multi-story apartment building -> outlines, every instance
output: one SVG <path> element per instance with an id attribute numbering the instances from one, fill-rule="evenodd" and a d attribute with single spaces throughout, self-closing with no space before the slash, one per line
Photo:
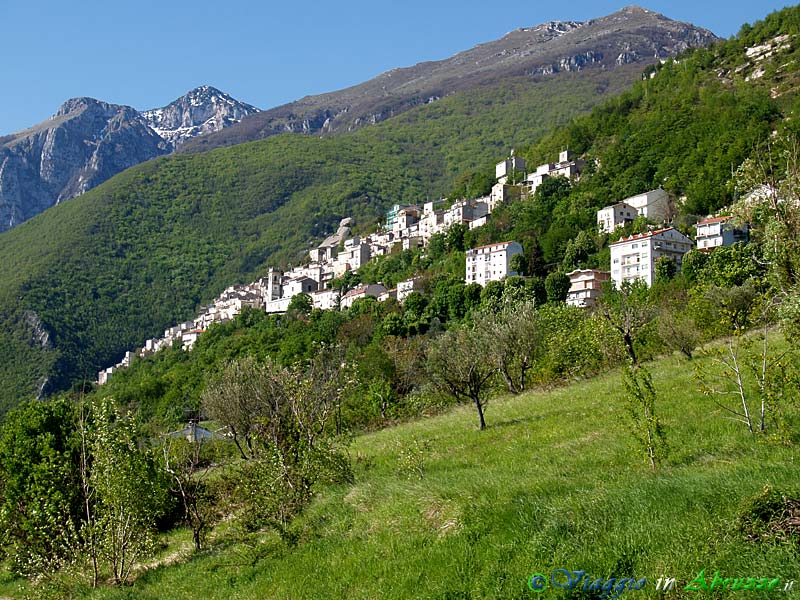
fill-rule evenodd
<path id="1" fill-rule="evenodd" d="M 610 280 L 611 273 L 607 271 L 588 269 L 576 269 L 566 274 L 570 279 L 571 286 L 567 296 L 566 303 L 574 306 L 583 307 L 588 307 L 595 306 L 597 299 L 602 293 L 602 283 Z"/>
<path id="2" fill-rule="evenodd" d="M 624 202 L 620 202 L 597 211 L 597 222 L 600 233 L 613 233 L 616 228 L 634 221 L 638 214 L 638 210 L 634 207 Z"/>
<path id="3" fill-rule="evenodd" d="M 668 228 L 630 236 L 610 244 L 611 258 L 611 278 L 619 289 L 624 282 L 639 279 L 644 280 L 648 286 L 652 286 L 654 279 L 654 268 L 656 260 L 663 256 L 669 256 L 675 263 L 679 271 L 683 257 L 694 246 L 691 239 L 674 228 Z"/>
<path id="4" fill-rule="evenodd" d="M 695 226 L 697 230 L 696 239 L 697 248 L 701 250 L 710 249 L 721 246 L 728 246 L 738 242 L 747 242 L 749 237 L 749 229 L 747 225 L 740 227 L 735 227 L 731 222 L 731 215 L 705 219 L 698 222 Z"/>
<path id="5" fill-rule="evenodd" d="M 523 253 L 522 245 L 514 241 L 509 241 L 488 245 L 468 250 L 466 254 L 466 283 L 477 283 L 484 287 L 488 282 L 499 280 L 505 277 L 519 275 L 512 270 L 510 264 L 512 256 Z"/>

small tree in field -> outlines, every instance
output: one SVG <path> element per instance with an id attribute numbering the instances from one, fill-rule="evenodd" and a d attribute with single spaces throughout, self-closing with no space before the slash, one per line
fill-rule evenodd
<path id="1" fill-rule="evenodd" d="M 488 354 L 482 337 L 476 329 L 461 328 L 448 331 L 431 341 L 428 354 L 427 369 L 430 379 L 437 388 L 458 400 L 467 400 L 473 402 L 478 413 L 480 430 L 485 429 L 484 410 L 487 402 L 491 379 L 496 371 L 494 364 Z"/>
<path id="2" fill-rule="evenodd" d="M 491 360 L 511 393 L 518 394 L 525 390 L 527 373 L 534 367 L 536 361 L 543 355 L 545 348 L 545 332 L 535 308 L 534 300 L 527 300 L 516 306 L 508 304 L 499 312 L 483 311 L 475 317 L 476 329 L 483 334 L 481 343 L 486 350 L 487 357 Z"/>
<path id="3" fill-rule="evenodd" d="M 116 414 L 109 399 L 100 399 L 94 403 L 92 413 L 94 428 L 90 447 L 93 460 L 90 473 L 90 483 L 96 494 L 94 528 L 94 535 L 101 558 L 105 559 L 110 567 L 114 582 L 118 584 L 127 582 L 135 565 L 154 550 L 156 521 L 165 511 L 168 499 L 165 486 L 149 453 L 139 447 L 139 435 L 135 422 L 130 418 Z"/>
<path id="4" fill-rule="evenodd" d="M 199 440 L 189 440 L 182 438 L 167 438 L 162 447 L 163 468 L 170 477 L 172 491 L 180 499 L 184 521 L 192 530 L 194 546 L 197 551 L 201 550 L 211 522 L 210 504 L 208 500 L 205 479 L 211 464 L 202 458 L 203 442 Z"/>
<path id="5" fill-rule="evenodd" d="M 634 439 L 641 448 L 651 469 L 655 471 L 667 453 L 666 436 L 663 426 L 656 414 L 655 406 L 656 394 L 649 371 L 641 366 L 632 365 L 625 368 L 623 375 L 623 382 L 628 398 L 631 421 L 631 429 Z"/>

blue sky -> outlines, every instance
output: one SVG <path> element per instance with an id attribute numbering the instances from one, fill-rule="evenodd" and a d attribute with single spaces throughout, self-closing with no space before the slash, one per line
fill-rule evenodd
<path id="1" fill-rule="evenodd" d="M 517 28 L 554 20 L 587 20 L 617 11 L 626 1 L 518 2 L 499 3 L 473 0 L 434 0 L 307 2 L 176 0 L 125 2 L 86 0 L 67 2 L 51 0 L 0 0 L 0 82 L 0 135 L 14 132 L 46 119 L 68 98 L 85 95 L 142 109 L 164 106 L 193 87 L 208 83 L 263 109 L 313 94 L 334 90 L 363 81 L 389 69 L 446 57 Z M 693 22 L 725 38 L 735 34 L 743 23 L 756 21 L 787 4 L 779 1 L 642 1 L 638 4 L 677 20 Z"/>

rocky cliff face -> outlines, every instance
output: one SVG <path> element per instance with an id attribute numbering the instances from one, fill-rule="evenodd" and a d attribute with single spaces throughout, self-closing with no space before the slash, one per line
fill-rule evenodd
<path id="1" fill-rule="evenodd" d="M 174 150 L 177 145 L 194 136 L 216 131 L 229 126 L 258 110 L 211 87 L 205 86 L 190 92 L 164 108 L 141 113 L 130 107 L 111 104 L 89 98 L 75 98 L 64 103 L 50 119 L 27 130 L 0 138 L 0 232 L 11 228 L 55 204 L 83 193 L 129 167 Z"/>
<path id="2" fill-rule="evenodd" d="M 513 31 L 497 40 L 482 44 L 443 60 L 426 62 L 410 67 L 390 70 L 367 82 L 338 91 L 309 97 L 247 117 L 238 124 L 225 130 L 189 141 L 179 151 L 198 151 L 250 141 L 285 132 L 325 134 L 351 130 L 384 120 L 421 104 L 435 101 L 447 95 L 513 78 L 537 79 L 555 77 L 562 73 L 593 69 L 613 70 L 632 63 L 648 64 L 677 54 L 689 48 L 708 45 L 718 39 L 713 33 L 686 23 L 671 20 L 657 13 L 633 5 L 611 15 L 583 22 L 550 22 Z"/>

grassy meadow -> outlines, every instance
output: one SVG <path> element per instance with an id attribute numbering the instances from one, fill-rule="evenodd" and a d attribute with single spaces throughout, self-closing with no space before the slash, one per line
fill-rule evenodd
<path id="1" fill-rule="evenodd" d="M 351 447 L 356 473 L 355 484 L 324 489 L 306 511 L 292 524 L 290 542 L 271 533 L 245 538 L 236 543 L 211 541 L 211 549 L 182 562 L 174 558 L 189 553 L 190 535 L 173 534 L 161 554 L 166 563 L 143 572 L 132 587 L 86 590 L 86 597 L 114 600 L 321 598 L 396 599 L 595 598 L 597 593 L 556 589 L 552 584 L 540 595 L 528 589 L 527 580 L 534 573 L 550 574 L 554 569 L 587 570 L 595 577 L 647 577 L 644 589 L 622 592 L 640 599 L 663 597 L 654 584 L 660 576 L 676 577 L 676 589 L 665 594 L 671 598 L 747 596 L 789 598 L 791 593 L 683 591 L 684 587 L 704 568 L 710 584 L 716 570 L 724 577 L 780 577 L 782 581 L 800 578 L 800 545 L 795 542 L 749 541 L 738 529 L 742 503 L 768 486 L 800 496 L 800 466 L 794 449 L 754 438 L 741 423 L 733 422 L 697 390 L 691 362 L 676 355 L 650 364 L 659 397 L 657 408 L 668 429 L 669 458 L 657 474 L 651 473 L 631 438 L 619 371 L 551 390 L 492 400 L 487 408 L 487 430 L 478 432 L 476 412 L 469 406 L 356 438 Z M 14 594 L 17 582 L 0 580 L 0 594 Z"/>

